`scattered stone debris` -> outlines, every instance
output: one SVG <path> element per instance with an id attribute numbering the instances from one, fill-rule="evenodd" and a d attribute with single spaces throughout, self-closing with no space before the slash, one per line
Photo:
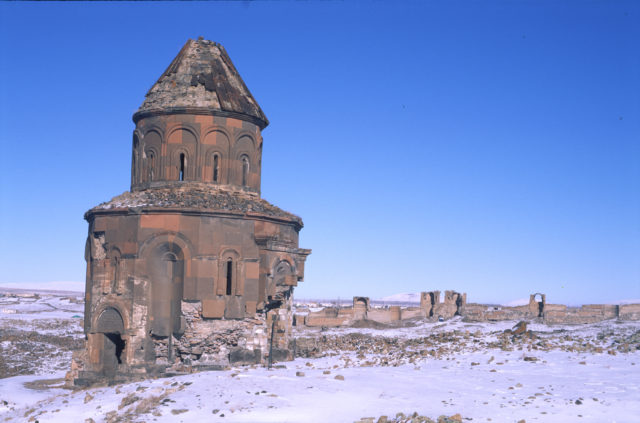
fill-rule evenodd
<path id="1" fill-rule="evenodd" d="M 460 414 L 455 414 L 451 416 L 440 416 L 435 420 L 419 414 L 415 412 L 411 414 L 405 414 L 399 411 L 395 416 L 391 417 L 384 415 L 377 418 L 373 417 L 364 417 L 354 423 L 461 423 L 463 419 Z"/>
<path id="2" fill-rule="evenodd" d="M 82 329 L 78 321 L 69 321 L 65 319 L 55 319 L 44 321 L 34 321 L 28 327 L 24 327 L 24 321 L 7 319 L 3 319 L 0 331 L 0 378 L 4 378 L 19 375 L 37 374 L 43 370 L 42 366 L 46 363 L 46 369 L 67 370 L 72 352 L 82 349 L 84 344 Z M 56 358 L 52 364 L 52 358 Z"/>
<path id="3" fill-rule="evenodd" d="M 535 363 L 539 359 L 530 353 L 538 351 L 549 351 L 556 350 L 583 353 L 630 353 L 640 350 L 640 338 L 636 330 L 619 331 L 607 337 L 562 332 L 539 332 L 527 331 L 518 336 L 498 330 L 488 333 L 456 329 L 449 331 L 436 332 L 427 336 L 406 338 L 381 336 L 358 333 L 331 333 L 300 331 L 296 341 L 296 357 L 313 358 L 332 356 L 344 357 L 350 366 L 370 367 L 375 366 L 395 366 L 417 362 L 424 359 L 441 359 L 454 356 L 461 353 L 496 350 L 510 351 L 523 350 L 522 360 Z M 488 365 L 495 360 L 492 356 L 487 363 Z M 355 352 L 355 357 L 347 355 Z M 471 363 L 473 367 L 481 363 Z"/>

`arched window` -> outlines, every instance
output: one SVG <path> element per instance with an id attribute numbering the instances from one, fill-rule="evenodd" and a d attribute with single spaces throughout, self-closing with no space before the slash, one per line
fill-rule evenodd
<path id="1" fill-rule="evenodd" d="M 242 280 L 243 270 L 241 257 L 236 250 L 227 249 L 220 252 L 218 264 L 218 277 L 215 286 L 216 295 L 222 296 L 243 295 L 244 285 L 244 281 Z"/>
<path id="2" fill-rule="evenodd" d="M 138 137 L 134 133 L 133 137 L 132 160 L 132 180 L 134 184 L 139 182 L 138 180 L 139 176 L 139 172 L 137 167 L 138 159 L 137 161 L 138 151 L 139 141 Z"/>
<path id="3" fill-rule="evenodd" d="M 112 253 L 112 256 L 110 260 L 111 268 L 112 278 L 110 282 L 111 287 L 110 292 L 118 291 L 118 286 L 120 278 L 120 259 L 119 254 Z"/>
<path id="4" fill-rule="evenodd" d="M 218 184 L 219 180 L 219 156 L 216 152 L 213 157 L 213 182 Z"/>
<path id="5" fill-rule="evenodd" d="M 233 275 L 233 260 L 229 258 L 226 264 L 226 295 L 232 295 Z"/>
<path id="6" fill-rule="evenodd" d="M 179 157 L 179 162 L 180 160 L 179 167 L 179 179 L 180 181 L 184 181 L 185 171 L 185 154 L 183 153 L 181 153 Z"/>
<path id="7" fill-rule="evenodd" d="M 154 180 L 155 166 L 155 155 L 153 151 L 149 151 L 147 154 L 148 160 L 148 179 L 150 182 Z"/>
<path id="8" fill-rule="evenodd" d="M 278 263 L 273 272 L 274 281 L 276 285 L 290 285 L 292 280 L 293 272 L 291 265 L 286 261 L 283 260 Z"/>
<path id="9" fill-rule="evenodd" d="M 248 182 L 248 176 L 250 168 L 249 160 L 247 156 L 242 156 L 242 186 L 247 186 Z"/>

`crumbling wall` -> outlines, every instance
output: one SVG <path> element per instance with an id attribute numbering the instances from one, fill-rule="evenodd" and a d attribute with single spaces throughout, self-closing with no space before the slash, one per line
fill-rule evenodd
<path id="1" fill-rule="evenodd" d="M 467 303 L 467 294 L 449 290 L 444 292 L 444 301 L 440 303 L 440 291 L 422 292 L 420 296 L 420 307 L 405 307 L 393 306 L 382 308 L 371 308 L 367 297 L 354 297 L 353 308 L 327 308 L 307 314 L 303 319 L 300 315 L 296 321 L 307 326 L 322 326 L 331 327 L 348 326 L 359 320 L 368 320 L 386 324 L 398 321 L 419 318 L 432 319 L 449 319 L 455 316 L 462 316 L 465 321 L 472 322 L 539 319 L 540 322 L 551 324 L 575 324 L 592 323 L 604 320 L 617 318 L 621 320 L 640 320 L 640 304 L 614 305 L 584 305 L 580 307 L 569 307 L 562 305 L 546 303 L 546 295 L 539 293 L 531 294 L 528 304 L 520 306 L 508 306 Z M 363 304 L 367 304 L 366 312 Z"/>
<path id="2" fill-rule="evenodd" d="M 618 317 L 618 305 L 584 305 L 580 307 L 570 307 L 551 304 L 545 305 L 544 318 L 544 322 L 550 324 L 580 324 L 593 323 Z"/>
<path id="3" fill-rule="evenodd" d="M 293 317 L 292 297 L 288 296 L 282 306 L 267 313 L 266 324 L 266 333 L 269 345 L 266 355 L 269 362 L 284 361 L 293 359 L 293 337 L 292 333 Z"/>
<path id="4" fill-rule="evenodd" d="M 516 320 L 529 319 L 537 316 L 537 314 L 533 314 L 529 305 L 524 306 L 508 307 L 496 305 L 474 304 L 467 304 L 463 313 L 464 321 L 474 322 L 489 321 Z"/>
<path id="5" fill-rule="evenodd" d="M 203 316 L 201 301 L 182 301 L 182 310 L 186 323 L 184 334 L 178 337 L 172 336 L 172 360 L 169 362 L 168 349 L 168 338 L 154 340 L 156 351 L 156 362 L 163 364 L 167 363 L 177 369 L 186 367 L 200 369 L 214 369 L 225 368 L 232 364 L 249 362 L 256 363 L 261 361 L 263 355 L 266 351 L 267 339 L 264 314 L 260 314 L 241 320 L 208 319 Z"/>
<path id="6" fill-rule="evenodd" d="M 377 309 L 373 309 L 368 312 L 367 320 L 374 321 L 380 323 L 388 323 L 401 320 L 401 306 L 390 306 L 387 308 Z"/>
<path id="7" fill-rule="evenodd" d="M 424 317 L 434 317 L 434 309 L 440 302 L 440 291 L 432 291 L 430 292 L 422 292 L 420 299 L 420 306 L 422 310 L 423 308 L 424 313 Z"/>
<path id="8" fill-rule="evenodd" d="M 420 298 L 420 307 L 424 316 L 428 318 L 443 319 L 448 319 L 462 314 L 466 303 L 466 294 L 461 293 L 447 289 L 444 294 L 444 301 L 440 303 L 440 291 L 422 292 Z"/>
<path id="9" fill-rule="evenodd" d="M 619 318 L 622 320 L 640 320 L 640 304 L 625 304 L 619 306 Z"/>
<path id="10" fill-rule="evenodd" d="M 353 308 L 328 307 L 316 312 L 311 312 L 304 318 L 304 325 L 312 327 L 335 327 L 349 325 L 354 321 L 354 312 Z M 368 312 L 369 318 L 371 318 L 371 313 L 375 313 L 375 309 Z"/>
<path id="11" fill-rule="evenodd" d="M 353 297 L 353 301 L 354 319 L 359 320 L 363 320 L 367 318 L 367 314 L 370 308 L 370 302 L 368 297 Z"/>

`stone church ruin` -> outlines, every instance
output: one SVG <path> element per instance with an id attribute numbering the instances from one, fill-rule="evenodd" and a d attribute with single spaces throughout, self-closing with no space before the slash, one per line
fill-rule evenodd
<path id="1" fill-rule="evenodd" d="M 285 359 L 291 356 L 289 347 L 292 319 L 291 306 L 293 289 L 303 278 L 305 261 L 311 250 L 298 248 L 298 235 L 303 225 L 301 218 L 282 210 L 261 198 L 262 131 L 269 123 L 221 45 L 201 38 L 188 41 L 146 95 L 144 102 L 133 116 L 131 190 L 89 210 L 84 216 L 89 225 L 85 256 L 87 262 L 85 316 L 86 349 L 74 356 L 71 375 L 78 386 L 103 379 L 118 380 L 224 367 L 236 363 L 260 363 L 268 359 Z"/>

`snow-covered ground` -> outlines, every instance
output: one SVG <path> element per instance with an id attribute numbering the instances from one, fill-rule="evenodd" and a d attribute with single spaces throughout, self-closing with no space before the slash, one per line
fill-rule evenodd
<path id="1" fill-rule="evenodd" d="M 59 291 L 42 291 L 36 292 L 27 290 L 0 288 L 0 378 L 33 373 L 43 375 L 69 368 L 72 349 L 82 347 L 84 336 L 82 328 L 83 306 L 83 293 Z M 0 386 L 4 380 L 0 379 Z"/>
<path id="2" fill-rule="evenodd" d="M 464 421 L 481 422 L 607 422 L 639 422 L 640 409 L 640 322 L 606 322 L 581 326 L 549 326 L 530 323 L 526 335 L 514 336 L 505 332 L 516 322 L 471 324 L 456 319 L 442 323 L 418 323 L 412 327 L 376 329 L 352 328 L 322 330 L 296 329 L 301 357 L 273 368 L 247 367 L 74 391 L 60 388 L 64 371 L 0 379 L 0 421 L 77 422 L 210 422 L 353 422 L 365 417 L 395 416 L 399 411 L 408 414 L 415 412 L 434 419 L 459 413 Z"/>

